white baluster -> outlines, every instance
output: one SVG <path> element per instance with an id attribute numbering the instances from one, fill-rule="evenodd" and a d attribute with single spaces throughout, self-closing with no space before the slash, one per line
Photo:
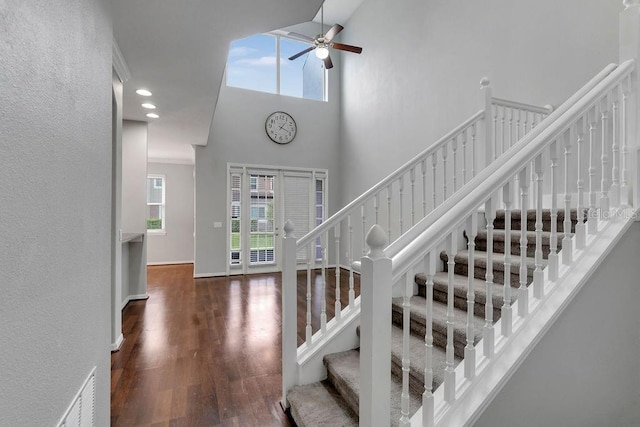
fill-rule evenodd
<path id="1" fill-rule="evenodd" d="M 312 277 L 311 260 L 314 258 L 313 255 L 314 244 L 312 242 L 307 248 L 307 284 L 306 301 L 307 305 L 306 310 L 306 343 L 309 347 L 312 343 Z"/>
<path id="2" fill-rule="evenodd" d="M 603 214 L 601 219 L 608 219 L 608 214 L 610 207 L 610 203 L 608 193 L 608 174 L 607 170 L 608 162 L 608 155 L 607 151 L 608 147 L 608 124 L 609 120 L 608 101 L 608 94 L 603 101 L 603 107 L 601 113 L 601 186 L 600 207 Z"/>
<path id="3" fill-rule="evenodd" d="M 475 373 L 476 351 L 474 345 L 474 314 L 475 300 L 474 279 L 473 268 L 470 267 L 468 275 L 467 300 L 466 346 L 464 350 L 465 372 L 465 378 L 472 379 L 475 377 Z M 477 235 L 478 226 L 476 213 L 472 213 L 466 222 L 466 231 L 468 242 L 468 265 L 471 266 L 475 265 L 475 239 Z"/>
<path id="4" fill-rule="evenodd" d="M 362 256 L 366 256 L 366 241 L 365 243 L 366 235 L 366 208 L 364 204 L 361 207 L 362 228 Z"/>
<path id="5" fill-rule="evenodd" d="M 527 254 L 527 208 L 528 204 L 529 168 L 528 166 L 519 172 L 519 181 L 521 197 L 521 226 L 520 249 L 520 272 L 519 281 L 520 285 L 518 291 L 519 316 L 524 317 L 528 314 L 528 299 L 527 280 L 528 282 L 526 256 Z"/>
<path id="6" fill-rule="evenodd" d="M 349 265 L 349 295 L 348 293 L 349 301 L 349 305 L 353 310 L 355 298 L 354 282 L 353 265 L 353 231 L 351 215 L 350 213 L 347 217 L 348 226 L 349 234 L 348 251 Z"/>
<path id="7" fill-rule="evenodd" d="M 391 243 L 392 229 L 391 231 L 392 225 L 392 213 L 391 209 L 392 203 L 392 184 L 387 185 L 387 229 L 388 239 Z"/>
<path id="8" fill-rule="evenodd" d="M 557 232 L 557 162 L 557 141 L 553 141 L 550 145 L 549 152 L 550 152 L 551 170 L 551 197 L 550 226 L 551 230 L 550 243 L 550 252 L 548 258 L 549 280 L 556 281 L 558 277 L 558 264 L 557 243 L 558 239 Z"/>
<path id="9" fill-rule="evenodd" d="M 375 224 L 379 224 L 380 222 L 379 214 L 380 210 L 380 192 L 379 192 L 375 194 L 374 199 L 375 220 Z"/>
<path id="10" fill-rule="evenodd" d="M 522 137 L 521 128 L 521 110 L 518 109 L 517 111 L 516 128 L 516 138 L 517 136 L 516 143 L 518 140 L 519 142 Z"/>
<path id="11" fill-rule="evenodd" d="M 527 134 L 530 131 L 527 129 L 528 125 L 529 114 L 527 111 L 523 111 L 524 115 L 524 122 L 523 127 L 524 129 L 523 136 Z"/>
<path id="12" fill-rule="evenodd" d="M 410 171 L 410 175 L 411 197 L 411 226 L 415 225 L 415 218 L 416 214 L 415 209 L 415 168 L 411 168 Z"/>
<path id="13" fill-rule="evenodd" d="M 467 145 L 468 141 L 467 130 L 466 130 L 461 134 L 462 140 L 462 151 L 463 155 L 462 168 L 462 179 L 463 185 L 466 184 L 467 180 Z"/>
<path id="14" fill-rule="evenodd" d="M 587 226 L 588 233 L 593 236 L 597 231 L 597 222 L 596 199 L 596 186 L 595 182 L 596 176 L 595 150 L 597 125 L 596 121 L 597 111 L 593 111 L 593 118 L 590 122 L 589 127 L 589 203 L 589 212 Z"/>
<path id="15" fill-rule="evenodd" d="M 542 298 L 544 293 L 544 280 L 542 260 L 543 258 L 542 245 L 543 223 L 542 215 L 543 195 L 543 174 L 542 155 L 538 155 L 535 160 L 534 165 L 536 180 L 537 197 L 536 206 L 536 220 L 535 229 L 536 239 L 535 260 L 535 264 L 533 288 L 533 293 L 535 298 Z"/>
<path id="16" fill-rule="evenodd" d="M 453 328 L 455 319 L 454 308 L 454 273 L 455 263 L 454 259 L 457 252 L 457 237 L 450 233 L 447 238 L 448 276 L 447 316 L 447 334 L 446 357 L 446 364 L 444 376 L 444 398 L 446 402 L 451 403 L 455 400 L 455 392 L 456 384 L 454 364 L 455 363 L 454 346 L 454 332 Z"/>
<path id="17" fill-rule="evenodd" d="M 505 208 L 504 216 L 505 242 L 504 274 L 503 301 L 503 305 L 501 309 L 501 322 L 502 335 L 506 337 L 511 336 L 512 324 L 511 291 L 511 232 L 511 205 L 512 201 L 511 196 L 511 182 L 507 182 L 503 189 L 503 201 Z"/>
<path id="18" fill-rule="evenodd" d="M 404 203 L 404 175 L 403 175 L 398 179 L 399 189 L 399 229 L 400 235 L 402 235 L 404 230 L 403 231 L 404 223 L 404 211 L 403 207 Z"/>
<path id="19" fill-rule="evenodd" d="M 341 309 L 342 311 L 341 302 L 340 275 L 340 223 L 334 227 L 335 258 L 336 259 L 335 274 L 335 312 L 334 316 L 337 322 L 341 320 Z"/>
<path id="20" fill-rule="evenodd" d="M 629 160 L 628 158 L 629 154 L 627 134 L 627 125 L 628 105 L 630 82 L 628 79 L 623 86 L 621 119 L 621 131 L 622 153 L 621 187 L 621 205 L 625 206 L 629 206 L 632 200 L 631 193 L 631 188 L 629 185 L 629 173 L 628 168 Z"/>
<path id="21" fill-rule="evenodd" d="M 360 377 L 359 418 L 360 425 L 367 426 L 382 425 L 386 426 L 391 424 L 390 413 L 390 375 L 380 375 L 384 372 L 389 373 L 391 369 L 391 293 L 392 269 L 391 259 L 386 256 L 384 249 L 387 244 L 386 235 L 381 226 L 376 224 L 371 227 L 366 240 L 370 250 L 367 256 L 362 258 L 361 307 L 361 327 L 360 352 L 361 356 L 359 369 Z"/>
<path id="22" fill-rule="evenodd" d="M 514 115 L 514 109 L 510 107 L 509 112 L 509 119 L 508 123 L 509 129 L 509 146 L 511 147 L 515 144 L 514 137 L 513 125 Z"/>
<path id="23" fill-rule="evenodd" d="M 448 146 L 448 142 L 444 142 L 442 149 L 443 169 L 443 201 L 447 200 L 448 196 L 447 191 L 447 166 Z"/>
<path id="24" fill-rule="evenodd" d="M 433 345 L 432 320 L 433 311 L 432 307 L 433 303 L 433 290 L 434 284 L 433 280 L 436 268 L 436 260 L 435 251 L 431 251 L 424 257 L 424 266 L 426 277 L 426 312 L 427 316 L 426 320 L 425 343 L 425 358 L 424 389 L 422 398 L 423 410 L 423 427 L 433 427 L 435 414 L 433 390 L 433 357 L 432 353 Z"/>
<path id="25" fill-rule="evenodd" d="M 493 357 L 494 349 L 494 341 L 493 312 L 493 282 L 494 278 L 493 265 L 493 238 L 494 222 L 496 213 L 495 208 L 496 208 L 494 196 L 491 196 L 485 204 L 485 213 L 487 233 L 487 261 L 485 279 L 485 291 L 486 295 L 485 308 L 485 322 L 483 330 L 483 353 L 485 357 L 489 358 Z M 470 268 L 470 275 L 473 275 L 474 264 L 469 264 Z"/>
<path id="26" fill-rule="evenodd" d="M 493 160 L 497 159 L 497 158 L 501 152 L 499 146 L 497 126 L 498 122 L 498 106 L 496 105 L 497 106 L 492 106 L 493 114 L 493 129 L 495 133 L 493 139 L 494 148 L 493 151 Z"/>
<path id="27" fill-rule="evenodd" d="M 506 139 L 506 129 L 505 125 L 506 115 L 506 107 L 502 107 L 501 122 L 500 129 L 502 150 L 503 154 L 509 147 L 509 143 Z"/>
<path id="28" fill-rule="evenodd" d="M 282 403 L 285 408 L 289 406 L 287 399 L 287 394 L 290 389 L 296 385 L 297 379 L 297 282 L 296 264 L 297 241 L 294 235 L 294 226 L 291 220 L 287 220 L 283 227 L 285 234 L 282 244 L 283 248 L 282 283 L 282 357 Z"/>
<path id="29" fill-rule="evenodd" d="M 584 249 L 585 245 L 585 225 L 583 221 L 583 209 L 585 208 L 584 191 L 583 166 L 582 164 L 584 156 L 583 152 L 584 136 L 587 119 L 584 116 L 577 127 L 577 144 L 578 150 L 577 161 L 578 167 L 577 191 L 578 195 L 577 208 L 577 213 L 578 221 L 575 229 L 576 247 L 579 249 Z"/>
<path id="30" fill-rule="evenodd" d="M 326 249 L 328 245 L 328 233 L 324 233 L 321 239 L 321 254 L 322 258 L 321 263 L 321 308 L 320 325 L 322 333 L 326 332 L 327 315 L 326 314 L 326 286 L 327 282 L 326 280 L 327 258 Z"/>
<path id="31" fill-rule="evenodd" d="M 453 192 L 457 191 L 457 140 L 457 136 L 452 139 L 453 166 Z"/>
<path id="32" fill-rule="evenodd" d="M 436 179 L 437 173 L 436 169 L 437 163 L 437 151 L 433 153 L 431 157 L 432 161 L 432 174 L 433 190 L 432 197 L 433 209 L 435 209 L 437 205 L 436 192 L 437 194 Z"/>
<path id="33" fill-rule="evenodd" d="M 477 168 L 477 154 L 476 133 L 476 123 L 474 123 L 471 127 L 472 149 L 472 177 L 475 177 Z"/>
<path id="34" fill-rule="evenodd" d="M 414 277 L 410 273 L 405 273 L 403 277 L 405 285 L 403 291 L 403 335 L 402 358 L 402 383 L 401 406 L 401 411 L 400 426 L 410 426 L 410 404 L 409 385 L 410 363 L 410 316 L 411 308 L 410 299 L 413 294 Z"/>
<path id="35" fill-rule="evenodd" d="M 422 210 L 423 212 L 422 217 L 424 218 L 427 214 L 427 181 L 426 176 L 427 170 L 426 159 L 421 160 L 422 185 L 423 196 L 422 199 Z"/>
<path id="36" fill-rule="evenodd" d="M 570 190 L 570 173 L 571 139 L 571 134 L 570 130 L 565 132 L 563 140 L 564 142 L 564 156 L 565 160 L 564 165 L 565 173 L 564 186 L 564 222 L 563 226 L 564 230 L 564 237 L 562 241 L 562 262 L 565 266 L 571 264 L 572 260 L 572 252 L 571 229 L 571 206 L 572 198 Z"/>
<path id="37" fill-rule="evenodd" d="M 619 102 L 620 92 L 619 94 L 620 87 L 618 87 L 612 105 L 612 172 L 611 170 L 612 184 L 610 190 L 611 197 L 610 201 L 612 206 L 616 208 L 620 206 L 620 173 L 619 160 L 620 162 L 619 141 L 620 136 L 619 127 Z"/>

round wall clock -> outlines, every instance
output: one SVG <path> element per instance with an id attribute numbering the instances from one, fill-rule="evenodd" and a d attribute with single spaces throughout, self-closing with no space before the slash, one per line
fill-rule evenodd
<path id="1" fill-rule="evenodd" d="M 281 144 L 286 144 L 290 142 L 295 138 L 297 131 L 297 126 L 292 116 L 287 113 L 281 111 L 277 111 L 269 115 L 265 123 L 265 130 L 270 139 L 275 142 Z"/>

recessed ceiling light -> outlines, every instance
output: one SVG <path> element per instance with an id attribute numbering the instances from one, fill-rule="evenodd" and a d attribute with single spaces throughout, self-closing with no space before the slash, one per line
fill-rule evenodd
<path id="1" fill-rule="evenodd" d="M 149 91 L 145 89 L 140 89 L 136 90 L 136 93 L 142 96 L 143 96 L 147 97 L 152 95 L 153 94 Z"/>
<path id="2" fill-rule="evenodd" d="M 154 113 L 150 113 L 146 114 L 147 117 L 155 119 L 159 118 L 159 115 L 158 115 Z"/>
<path id="3" fill-rule="evenodd" d="M 156 109 L 156 106 L 154 104 L 148 103 L 145 103 L 141 104 L 143 108 L 150 109 Z"/>

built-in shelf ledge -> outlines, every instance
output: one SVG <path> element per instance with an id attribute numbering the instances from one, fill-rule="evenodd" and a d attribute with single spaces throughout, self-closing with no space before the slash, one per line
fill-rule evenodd
<path id="1" fill-rule="evenodd" d="M 144 233 L 122 233 L 122 240 L 121 238 L 122 243 L 131 242 L 141 242 L 143 241 Z"/>

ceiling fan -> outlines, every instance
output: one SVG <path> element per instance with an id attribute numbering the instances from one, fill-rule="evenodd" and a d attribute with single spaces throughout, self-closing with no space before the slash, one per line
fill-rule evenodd
<path id="1" fill-rule="evenodd" d="M 323 60 L 325 68 L 330 69 L 334 67 L 329 52 L 329 48 L 360 54 L 363 48 L 355 46 L 334 42 L 332 42 L 333 38 L 345 28 L 339 24 L 335 24 L 324 34 L 319 34 L 314 38 L 301 34 L 293 32 L 289 32 L 287 35 L 294 38 L 313 44 L 313 45 L 294 55 L 288 58 L 290 60 L 294 60 L 314 50 L 317 57 Z M 321 8 L 321 28 L 324 28 L 323 23 L 323 5 Z"/>

